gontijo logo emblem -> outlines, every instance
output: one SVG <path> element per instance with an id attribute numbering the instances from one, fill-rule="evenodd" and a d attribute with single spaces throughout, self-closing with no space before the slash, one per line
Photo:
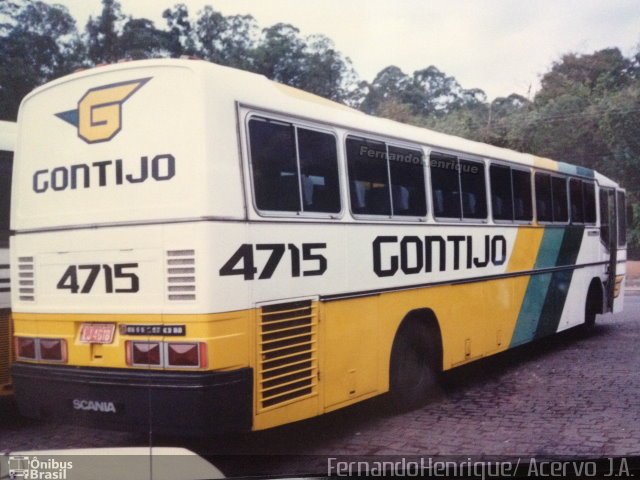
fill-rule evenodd
<path id="1" fill-rule="evenodd" d="M 119 133 L 122 128 L 122 111 L 124 102 L 149 81 L 150 77 L 111 84 L 89 89 L 79 101 L 77 109 L 54 114 L 65 121 L 77 127 L 79 137 L 88 143 L 108 142 Z"/>

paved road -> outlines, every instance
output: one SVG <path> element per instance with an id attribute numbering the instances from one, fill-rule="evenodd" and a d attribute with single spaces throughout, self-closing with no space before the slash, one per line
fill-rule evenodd
<path id="1" fill-rule="evenodd" d="M 571 331 L 449 372 L 443 377 L 442 399 L 419 410 L 399 415 L 388 413 L 382 400 L 376 399 L 318 418 L 264 432 L 232 437 L 207 439 L 153 438 L 154 445 L 185 446 L 212 460 L 227 474 L 323 472 L 326 456 L 337 455 L 537 455 L 583 455 L 592 457 L 640 455 L 640 303 L 640 294 L 627 295 L 625 314 L 600 316 L 595 331 L 589 335 Z M 102 431 L 78 427 L 43 424 L 19 418 L 9 403 L 3 402 L 0 415 L 0 450 L 148 445 L 148 436 L 128 433 Z"/>

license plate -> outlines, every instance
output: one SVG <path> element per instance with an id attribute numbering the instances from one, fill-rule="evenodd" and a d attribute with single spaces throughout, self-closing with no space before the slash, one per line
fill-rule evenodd
<path id="1" fill-rule="evenodd" d="M 87 343 L 110 344 L 113 340 L 115 329 L 115 324 L 95 323 L 82 323 L 80 331 L 80 342 Z"/>

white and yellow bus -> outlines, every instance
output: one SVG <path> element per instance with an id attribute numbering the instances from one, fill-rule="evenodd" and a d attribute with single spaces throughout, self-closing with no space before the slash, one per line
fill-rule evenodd
<path id="1" fill-rule="evenodd" d="M 12 393 L 10 371 L 10 366 L 12 358 L 11 337 L 10 294 L 9 255 L 9 223 L 11 190 L 12 165 L 17 129 L 16 122 L 0 121 L 0 397 Z"/>
<path id="2" fill-rule="evenodd" d="M 195 60 L 148 60 L 95 68 L 53 81 L 29 94 L 21 104 L 14 181 L 11 257 L 17 362 L 12 370 L 20 412 L 31 417 L 51 416 L 121 428 L 175 432 L 259 430 L 319 415 L 387 392 L 399 408 L 413 408 L 427 399 L 439 372 L 581 324 L 593 324 L 596 313 L 622 310 L 625 254 L 624 193 L 617 184 L 592 170 L 478 143 L 374 117 L 249 73 Z"/>

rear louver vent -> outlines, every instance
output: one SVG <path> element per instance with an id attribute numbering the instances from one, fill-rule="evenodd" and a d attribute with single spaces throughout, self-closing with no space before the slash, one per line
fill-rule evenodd
<path id="1" fill-rule="evenodd" d="M 34 261 L 34 257 L 18 257 L 18 282 L 19 300 L 24 301 L 35 301 L 35 282 Z"/>
<path id="2" fill-rule="evenodd" d="M 196 299 L 195 250 L 174 250 L 172 251 L 167 251 L 167 293 L 169 301 L 192 301 Z"/>
<path id="3" fill-rule="evenodd" d="M 0 264 L 0 304 L 9 305 L 8 299 L 10 291 L 10 287 L 9 264 Z M 6 298 L 6 301 L 2 300 Z"/>
<path id="4" fill-rule="evenodd" d="M 316 307 L 309 300 L 261 307 L 259 323 L 258 399 L 258 409 L 263 410 L 317 395 L 317 377 L 318 373 L 317 350 L 317 316 Z"/>

